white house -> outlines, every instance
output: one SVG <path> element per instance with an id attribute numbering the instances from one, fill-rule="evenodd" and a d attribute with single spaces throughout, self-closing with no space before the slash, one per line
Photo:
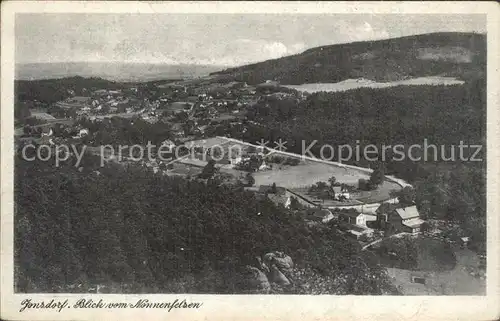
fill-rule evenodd
<path id="1" fill-rule="evenodd" d="M 52 128 L 45 128 L 42 130 L 41 137 L 47 136 L 51 136 L 53 135 L 53 131 Z"/>
<path id="2" fill-rule="evenodd" d="M 80 130 L 78 135 L 81 137 L 88 135 L 89 135 L 89 130 L 85 128 Z"/>
<path id="3" fill-rule="evenodd" d="M 366 226 L 366 219 L 365 214 L 354 211 L 350 212 L 346 212 L 340 213 L 339 217 L 341 220 L 346 222 L 350 224 L 361 226 Z"/>
<path id="4" fill-rule="evenodd" d="M 242 157 L 240 156 L 236 156 L 231 158 L 230 159 L 230 164 L 234 166 L 242 162 Z"/>
<path id="5" fill-rule="evenodd" d="M 333 189 L 334 194 L 334 198 L 338 200 L 343 199 L 350 199 L 350 194 L 348 190 L 339 186 L 334 186 Z"/>
<path id="6" fill-rule="evenodd" d="M 161 145 L 161 146 L 165 146 L 171 149 L 175 147 L 176 146 L 174 142 L 168 139 L 166 140 L 164 140 Z"/>

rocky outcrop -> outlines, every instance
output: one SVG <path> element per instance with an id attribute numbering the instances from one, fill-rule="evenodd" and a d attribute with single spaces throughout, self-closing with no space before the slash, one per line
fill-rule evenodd
<path id="1" fill-rule="evenodd" d="M 282 252 L 275 251 L 273 252 L 267 253 L 262 257 L 256 257 L 255 265 L 258 267 L 247 265 L 245 268 L 245 276 L 247 285 L 250 293 L 268 293 L 272 290 L 273 284 L 281 288 L 290 286 L 294 282 L 289 278 L 294 265 L 291 257 Z"/>
<path id="2" fill-rule="evenodd" d="M 271 270 L 268 276 L 272 283 L 273 282 L 281 286 L 287 286 L 291 284 L 291 283 L 287 277 L 282 273 L 276 265 L 272 265 Z"/>
<path id="3" fill-rule="evenodd" d="M 247 265 L 244 270 L 246 281 L 245 283 L 249 293 L 266 294 L 270 292 L 271 286 L 266 275 L 262 271 L 255 267 Z"/>

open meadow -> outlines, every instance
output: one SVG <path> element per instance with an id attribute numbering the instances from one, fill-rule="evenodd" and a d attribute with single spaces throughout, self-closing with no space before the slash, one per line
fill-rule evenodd
<path id="1" fill-rule="evenodd" d="M 451 77 L 428 76 L 430 77 L 422 77 L 389 82 L 377 82 L 365 79 L 349 79 L 336 83 L 307 83 L 300 85 L 284 85 L 282 86 L 300 91 L 312 93 L 324 91 L 329 92 L 336 92 L 362 88 L 383 88 L 406 85 L 461 85 L 465 82 Z"/>
<path id="2" fill-rule="evenodd" d="M 357 185 L 359 179 L 370 179 L 367 174 L 351 169 L 315 162 L 309 161 L 295 166 L 283 165 L 273 165 L 273 168 L 269 170 L 257 172 L 253 174 L 255 179 L 256 185 L 270 185 L 274 183 L 277 185 L 292 189 L 297 188 L 306 188 L 320 181 L 327 182 L 331 176 L 335 176 L 338 182 L 353 185 Z"/>

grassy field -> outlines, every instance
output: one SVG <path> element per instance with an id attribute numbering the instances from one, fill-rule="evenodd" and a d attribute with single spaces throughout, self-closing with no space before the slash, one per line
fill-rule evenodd
<path id="1" fill-rule="evenodd" d="M 320 181 L 327 182 L 330 177 L 335 176 L 338 183 L 343 183 L 357 187 L 359 179 L 369 180 L 369 174 L 359 170 L 308 160 L 304 160 L 299 157 L 300 161 L 299 165 L 283 165 L 268 161 L 268 165 L 272 165 L 271 169 L 259 171 L 251 173 L 255 180 L 255 186 L 275 184 L 289 189 L 312 201 L 318 200 L 307 192 L 310 186 Z M 351 193 L 352 201 L 339 202 L 332 200 L 326 200 L 321 203 L 325 206 L 352 205 L 364 203 L 372 203 L 384 201 L 390 198 L 390 192 L 401 188 L 399 185 L 390 181 L 386 181 L 374 191 L 363 191 Z M 217 137 L 189 142 L 185 145 L 203 146 L 206 148 L 216 146 L 222 146 L 225 151 L 231 150 L 234 153 L 241 149 L 243 155 L 248 152 L 250 147 L 247 145 Z M 224 165 L 220 169 L 236 177 L 245 176 L 246 173 L 232 169 L 230 165 Z M 266 156 L 271 157 L 276 156 L 286 158 L 291 158 L 291 155 L 282 155 L 277 152 L 272 152 Z M 186 160 L 180 162 L 187 163 L 190 161 Z M 204 166 L 201 162 L 199 166 Z"/>
<path id="2" fill-rule="evenodd" d="M 352 193 L 351 196 L 357 200 L 364 203 L 373 203 L 383 201 L 391 198 L 390 192 L 394 190 L 399 190 L 402 188 L 397 184 L 390 181 L 384 181 L 376 190 L 370 191 L 363 191 Z"/>
<path id="3" fill-rule="evenodd" d="M 376 82 L 364 79 L 350 79 L 336 83 L 308 83 L 300 85 L 283 85 L 286 87 L 294 89 L 299 91 L 303 91 L 311 93 L 323 91 L 330 92 L 336 92 L 349 90 L 366 87 L 371 88 L 384 88 L 403 85 L 462 85 L 464 82 L 451 77 L 442 77 L 434 76 L 432 77 L 424 77 L 388 82 Z"/>
<path id="4" fill-rule="evenodd" d="M 375 203 L 387 200 L 391 198 L 390 191 L 402 189 L 398 184 L 388 181 L 384 181 L 376 190 L 370 191 L 358 191 L 350 193 L 351 200 L 347 200 L 342 202 L 333 200 L 321 200 L 313 196 L 308 193 L 308 188 L 292 188 L 292 192 L 293 191 L 308 199 L 313 202 L 319 203 L 323 206 L 329 207 L 334 206 L 344 206 L 351 205 Z"/>
<path id="5" fill-rule="evenodd" d="M 306 188 L 319 181 L 327 181 L 331 176 L 335 176 L 338 182 L 344 183 L 352 185 L 357 185 L 359 178 L 369 179 L 368 175 L 359 171 L 311 161 L 295 166 L 290 166 L 286 165 L 280 166 L 274 164 L 272 169 L 255 173 L 253 175 L 257 185 L 270 185 L 275 182 L 277 185 L 293 189 L 296 188 Z"/>
<path id="6" fill-rule="evenodd" d="M 357 186 L 359 178 L 369 180 L 369 175 L 360 171 L 312 161 L 307 161 L 295 166 L 273 164 L 273 168 L 269 170 L 257 172 L 253 174 L 256 185 L 271 185 L 275 183 L 279 186 L 288 188 L 313 202 L 319 200 L 307 193 L 309 187 L 319 181 L 327 182 L 331 176 L 335 176 L 337 182 Z M 373 191 L 364 191 L 351 193 L 351 201 L 340 202 L 332 200 L 325 200 L 320 202 L 325 206 L 352 205 L 363 203 L 371 203 L 383 201 L 389 199 L 391 190 L 399 190 L 401 187 L 397 184 L 386 180 L 380 187 Z"/>

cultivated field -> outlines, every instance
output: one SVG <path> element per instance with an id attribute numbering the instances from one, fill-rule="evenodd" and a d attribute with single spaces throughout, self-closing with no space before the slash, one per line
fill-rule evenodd
<path id="1" fill-rule="evenodd" d="M 335 92 L 367 87 L 368 88 L 384 88 L 402 85 L 460 85 L 464 83 L 463 81 L 450 77 L 429 76 L 431 77 L 422 77 L 390 82 L 377 82 L 365 79 L 350 79 L 336 83 L 310 83 L 299 85 L 284 85 L 282 86 L 297 90 L 311 93 L 323 91 L 330 92 Z"/>
<path id="2" fill-rule="evenodd" d="M 389 180 L 384 181 L 376 190 L 370 191 L 357 191 L 351 193 L 351 200 L 342 202 L 331 200 L 320 200 L 307 193 L 310 186 L 320 181 L 327 182 L 330 177 L 335 176 L 338 183 L 343 183 L 357 187 L 359 179 L 369 180 L 369 174 L 359 170 L 310 160 L 304 160 L 297 156 L 300 161 L 299 165 L 282 165 L 268 161 L 268 165 L 273 167 L 270 169 L 258 171 L 251 173 L 255 180 L 255 186 L 276 184 L 278 186 L 285 187 L 300 196 L 312 202 L 319 202 L 324 206 L 338 206 L 355 205 L 363 203 L 372 203 L 384 201 L 390 199 L 390 192 L 394 190 L 400 190 L 401 186 Z M 227 152 L 231 149 L 237 154 L 237 150 L 241 150 L 244 154 L 251 149 L 248 145 L 241 143 L 232 141 L 219 137 L 214 137 L 203 140 L 193 141 L 186 144 L 188 145 L 209 147 L 220 146 Z M 236 178 L 246 176 L 246 172 L 233 169 L 231 165 L 226 165 L 218 164 L 222 172 L 229 174 Z M 187 166 L 196 166 L 201 168 L 207 163 L 197 159 L 193 159 L 188 157 L 178 161 Z M 271 152 L 267 157 L 277 156 L 285 158 L 294 158 L 290 155 L 282 154 L 278 152 Z"/>
<path id="3" fill-rule="evenodd" d="M 339 201 L 326 199 L 326 200 L 316 198 L 308 193 L 308 188 L 303 188 L 291 189 L 292 191 L 301 196 L 316 204 L 320 204 L 325 207 L 342 206 L 376 203 L 385 201 L 391 198 L 390 192 L 394 190 L 400 190 L 401 188 L 399 185 L 390 181 L 384 181 L 376 190 L 368 191 L 359 191 L 351 192 L 350 195 L 351 199 L 341 202 Z"/>

